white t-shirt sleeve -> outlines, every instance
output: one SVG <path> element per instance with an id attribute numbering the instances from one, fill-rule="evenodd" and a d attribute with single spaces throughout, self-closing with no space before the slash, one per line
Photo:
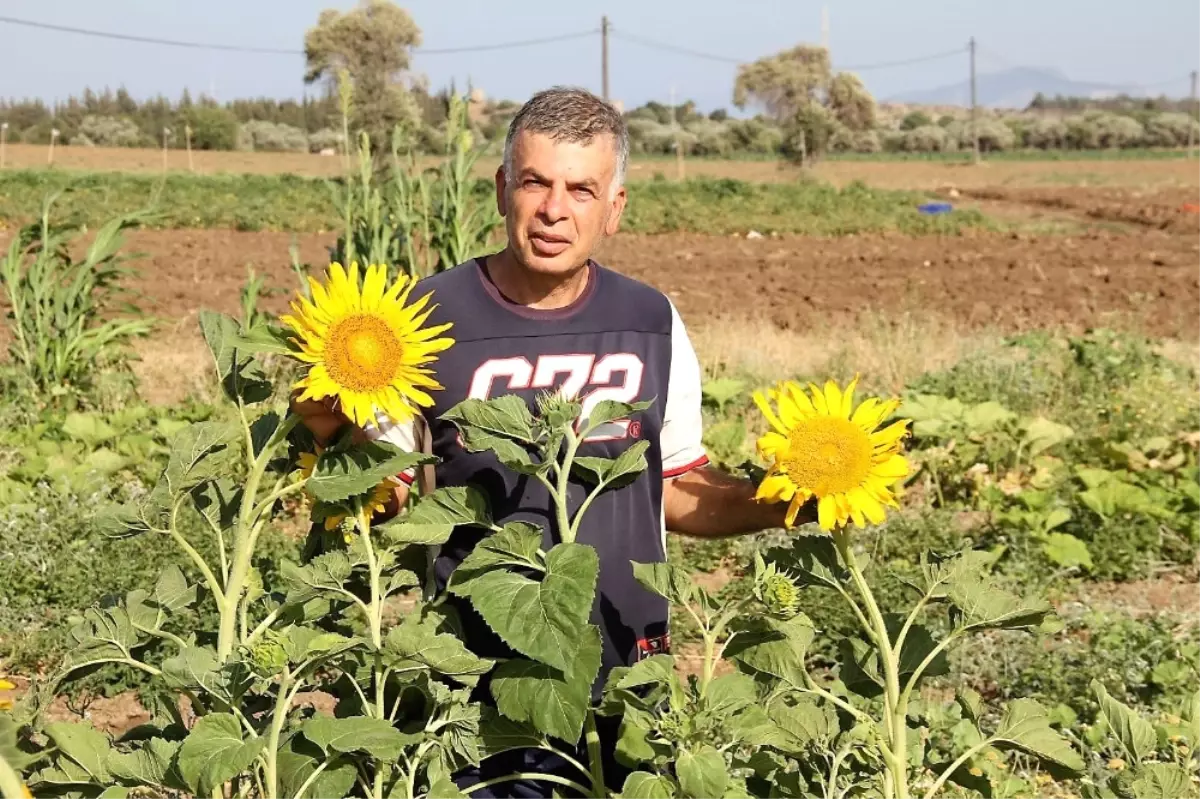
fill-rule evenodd
<path id="1" fill-rule="evenodd" d="M 664 421 L 660 437 L 664 478 L 677 477 L 693 469 L 706 465 L 708 461 L 702 442 L 703 424 L 701 409 L 701 372 L 697 357 L 677 309 L 671 303 L 672 321 L 671 343 L 672 353 Z"/>
<path id="2" fill-rule="evenodd" d="M 417 416 L 404 423 L 398 424 L 383 416 L 378 426 L 368 422 L 364 427 L 364 432 L 369 440 L 379 440 L 393 445 L 407 452 L 417 452 L 421 447 L 421 440 L 417 437 L 424 434 L 424 422 L 422 417 Z M 410 468 L 397 476 L 406 484 L 411 485 L 415 478 L 416 468 Z"/>

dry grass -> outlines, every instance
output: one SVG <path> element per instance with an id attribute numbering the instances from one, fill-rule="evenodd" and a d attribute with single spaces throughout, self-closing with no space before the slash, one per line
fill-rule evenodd
<path id="1" fill-rule="evenodd" d="M 762 319 L 712 319 L 699 324 L 689 331 L 699 358 L 707 374 L 742 374 L 763 382 L 789 377 L 848 379 L 860 373 L 864 389 L 895 393 L 922 374 L 947 367 L 973 352 L 998 347 L 1001 339 L 999 333 L 961 329 L 948 320 L 927 312 L 909 312 L 894 317 L 873 313 L 863 314 L 855 325 L 841 325 L 820 330 L 783 330 Z"/>
<path id="2" fill-rule="evenodd" d="M 1187 340 L 1172 338 L 1159 341 L 1157 346 L 1160 353 L 1168 359 L 1187 367 L 1200 372 L 1200 341 L 1193 339 Z"/>
<path id="3" fill-rule="evenodd" d="M 146 402 L 158 405 L 169 405 L 179 403 L 191 398 L 208 401 L 216 401 L 211 355 L 198 331 L 194 320 L 186 319 L 135 343 L 134 348 L 137 359 L 130 365 L 138 380 L 138 392 Z"/>

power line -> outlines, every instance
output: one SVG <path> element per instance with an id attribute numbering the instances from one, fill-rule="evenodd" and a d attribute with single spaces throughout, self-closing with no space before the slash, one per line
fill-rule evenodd
<path id="1" fill-rule="evenodd" d="M 275 55 L 304 56 L 304 50 L 273 48 L 187 41 L 95 30 L 29 20 L 0 16 L 1 23 L 102 38 L 184 48 Z M 437 55 L 488 51 L 524 47 L 582 38 L 599 34 L 599 28 L 590 30 L 525 40 L 477 45 L 468 47 L 426 48 L 417 48 L 414 52 L 419 55 Z"/>
<path id="2" fill-rule="evenodd" d="M 598 28 L 578 32 L 525 40 L 465 47 L 427 49 L 417 48 L 414 52 L 418 55 L 431 55 L 461 53 L 508 49 L 552 43 L 596 36 L 602 32 Z"/>
<path id="3" fill-rule="evenodd" d="M 741 59 L 692 49 L 636 35 L 623 32 L 610 25 L 612 35 L 646 47 L 702 59 L 725 63 L 740 64 L 748 63 L 751 59 Z M 964 47 L 901 60 L 849 66 L 835 65 L 837 70 L 861 71 L 898 67 L 946 58 L 952 56 L 961 56 L 966 52 Z"/>
<path id="4" fill-rule="evenodd" d="M 303 55 L 303 51 L 297 50 L 205 43 L 165 39 L 106 31 L 101 31 L 0 16 L 0 22 L 22 26 L 103 38 L 187 48 L 281 55 Z"/>
<path id="5" fill-rule="evenodd" d="M 947 58 L 953 56 L 963 56 L 966 52 L 965 48 L 959 47 L 952 50 L 901 60 L 861 65 L 842 66 L 838 65 L 834 68 L 841 70 L 858 72 L 904 66 Z"/>
<path id="6" fill-rule="evenodd" d="M 661 50 L 703 59 L 726 63 L 739 64 L 746 63 L 745 60 L 700 51 L 682 47 L 632 34 L 625 33 L 610 24 L 609 28 L 611 35 L 649 48 Z"/>

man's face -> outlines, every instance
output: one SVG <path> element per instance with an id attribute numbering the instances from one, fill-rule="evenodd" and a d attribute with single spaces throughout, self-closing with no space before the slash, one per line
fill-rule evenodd
<path id="1" fill-rule="evenodd" d="M 522 131 L 513 142 L 511 180 L 507 180 L 502 166 L 496 175 L 498 210 L 505 217 L 509 245 L 520 263 L 530 270 L 544 274 L 567 274 L 584 265 L 591 256 L 602 236 L 615 234 L 626 199 L 624 187 L 614 189 L 616 174 L 615 136 L 601 134 L 588 143 L 556 141 L 544 134 Z"/>

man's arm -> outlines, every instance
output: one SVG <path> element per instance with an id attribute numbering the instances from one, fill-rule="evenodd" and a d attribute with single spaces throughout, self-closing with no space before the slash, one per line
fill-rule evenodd
<path id="1" fill-rule="evenodd" d="M 675 478 L 664 480 L 663 503 L 667 530 L 695 537 L 725 537 L 784 527 L 787 503 L 762 504 L 754 499 L 756 486 L 749 480 L 732 476 L 711 466 L 695 469 Z M 811 502 L 802 507 L 796 519 L 796 525 L 816 521 L 815 504 Z"/>

